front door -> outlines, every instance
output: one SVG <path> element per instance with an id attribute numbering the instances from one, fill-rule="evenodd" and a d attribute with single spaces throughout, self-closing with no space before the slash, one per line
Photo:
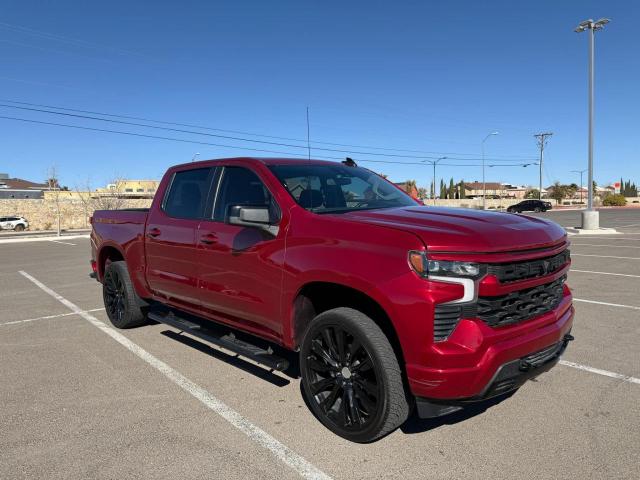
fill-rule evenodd
<path id="1" fill-rule="evenodd" d="M 226 224 L 230 207 L 235 205 L 267 206 L 278 209 L 269 191 L 256 173 L 248 168 L 235 166 L 223 167 L 210 218 L 201 222 L 196 232 L 199 264 L 200 301 L 203 308 L 213 316 L 221 317 L 229 323 L 240 325 L 250 330 L 280 337 L 282 332 L 282 324 L 280 316 L 280 301 L 284 252 L 284 228 L 275 235 L 258 228 Z"/>
<path id="2" fill-rule="evenodd" d="M 200 168 L 180 171 L 174 173 L 160 208 L 151 209 L 147 223 L 145 244 L 146 248 L 147 270 L 146 276 L 150 287 L 155 294 L 164 298 L 176 306 L 185 306 L 193 308 L 198 307 L 197 254 L 195 233 L 203 215 L 212 180 L 213 168 Z"/>

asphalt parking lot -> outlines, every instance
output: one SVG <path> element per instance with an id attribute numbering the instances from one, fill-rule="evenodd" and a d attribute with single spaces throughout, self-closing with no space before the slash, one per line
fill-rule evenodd
<path id="1" fill-rule="evenodd" d="M 601 225 L 619 229 L 624 235 L 573 236 L 571 285 L 576 301 L 575 336 L 560 365 L 521 388 L 515 395 L 501 402 L 436 420 L 411 419 L 404 427 L 372 445 L 352 444 L 330 433 L 306 410 L 295 375 L 275 374 L 229 354 L 181 336 L 167 326 L 155 324 L 124 331 L 112 330 L 102 307 L 101 286 L 89 277 L 89 241 L 85 238 L 63 238 L 57 241 L 0 243 L 0 296 L 3 314 L 0 318 L 0 478 L 223 478 L 227 479 L 278 478 L 504 478 L 640 478 L 640 209 L 602 211 Z M 568 227 L 579 223 L 579 211 L 542 214 Z"/>

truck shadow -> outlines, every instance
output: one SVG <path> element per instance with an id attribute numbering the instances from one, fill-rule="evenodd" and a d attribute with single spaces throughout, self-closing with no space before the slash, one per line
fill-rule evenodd
<path id="1" fill-rule="evenodd" d="M 260 366 L 244 359 L 236 354 L 229 354 L 217 348 L 211 346 L 187 335 L 181 334 L 172 330 L 165 330 L 160 333 L 165 336 L 213 357 L 241 370 L 251 374 L 276 386 L 280 387 L 284 387 L 290 384 L 290 380 L 281 376 L 266 368 Z M 280 372 L 286 375 L 286 372 Z"/>
<path id="2" fill-rule="evenodd" d="M 480 402 L 465 406 L 463 409 L 450 414 L 435 418 L 422 419 L 418 417 L 416 412 L 414 411 L 407 421 L 399 428 L 404 434 L 414 434 L 421 433 L 446 425 L 451 425 L 459 423 L 481 414 L 496 405 L 511 397 L 516 391 L 512 391 L 502 395 Z"/>

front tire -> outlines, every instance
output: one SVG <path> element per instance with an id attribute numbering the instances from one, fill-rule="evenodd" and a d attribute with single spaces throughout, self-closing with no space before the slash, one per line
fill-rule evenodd
<path id="1" fill-rule="evenodd" d="M 540 207 L 536 207 L 534 210 L 534 212 L 538 213 L 541 212 L 541 208 Z"/>
<path id="2" fill-rule="evenodd" d="M 109 319 L 115 327 L 123 329 L 136 327 L 142 325 L 146 322 L 146 316 L 139 305 L 139 301 L 130 278 L 125 261 L 116 261 L 108 264 L 106 268 L 103 280 L 103 298 L 106 312 Z"/>
<path id="3" fill-rule="evenodd" d="M 25 226 L 21 224 L 19 224 L 15 226 L 14 231 L 20 232 L 25 230 Z"/>
<path id="4" fill-rule="evenodd" d="M 375 322 L 363 313 L 349 308 L 337 308 L 322 313 L 313 320 L 302 342 L 300 357 L 303 393 L 314 414 L 331 431 L 348 440 L 361 443 L 372 442 L 393 431 L 405 422 L 410 412 L 410 397 L 406 391 L 397 357 L 386 336 Z"/>

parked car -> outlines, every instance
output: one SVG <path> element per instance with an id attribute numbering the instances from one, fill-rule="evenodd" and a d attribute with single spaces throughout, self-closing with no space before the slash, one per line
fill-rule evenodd
<path id="1" fill-rule="evenodd" d="M 29 227 L 29 223 L 24 217 L 14 216 L 9 216 L 7 217 L 0 217 L 0 230 L 8 230 L 23 231 Z"/>
<path id="2" fill-rule="evenodd" d="M 445 415 L 471 404 L 517 390 L 522 384 L 554 366 L 570 341 L 574 312 L 570 290 L 565 284 L 570 261 L 566 231 L 552 221 L 469 209 L 425 207 L 375 173 L 351 163 L 243 158 L 188 163 L 170 168 L 164 176 L 150 209 L 95 211 L 91 222 L 92 273 L 102 285 L 106 313 L 115 328 L 141 327 L 149 317 L 277 370 L 287 370 L 289 361 L 272 344 L 298 353 L 302 392 L 313 413 L 329 429 L 352 442 L 373 442 L 403 424 L 414 407 L 422 418 Z"/>
<path id="3" fill-rule="evenodd" d="M 544 212 L 552 209 L 552 204 L 549 202 L 538 200 L 526 200 L 521 202 L 514 205 L 508 207 L 507 211 L 511 213 L 520 213 L 528 211 L 539 212 Z"/>

